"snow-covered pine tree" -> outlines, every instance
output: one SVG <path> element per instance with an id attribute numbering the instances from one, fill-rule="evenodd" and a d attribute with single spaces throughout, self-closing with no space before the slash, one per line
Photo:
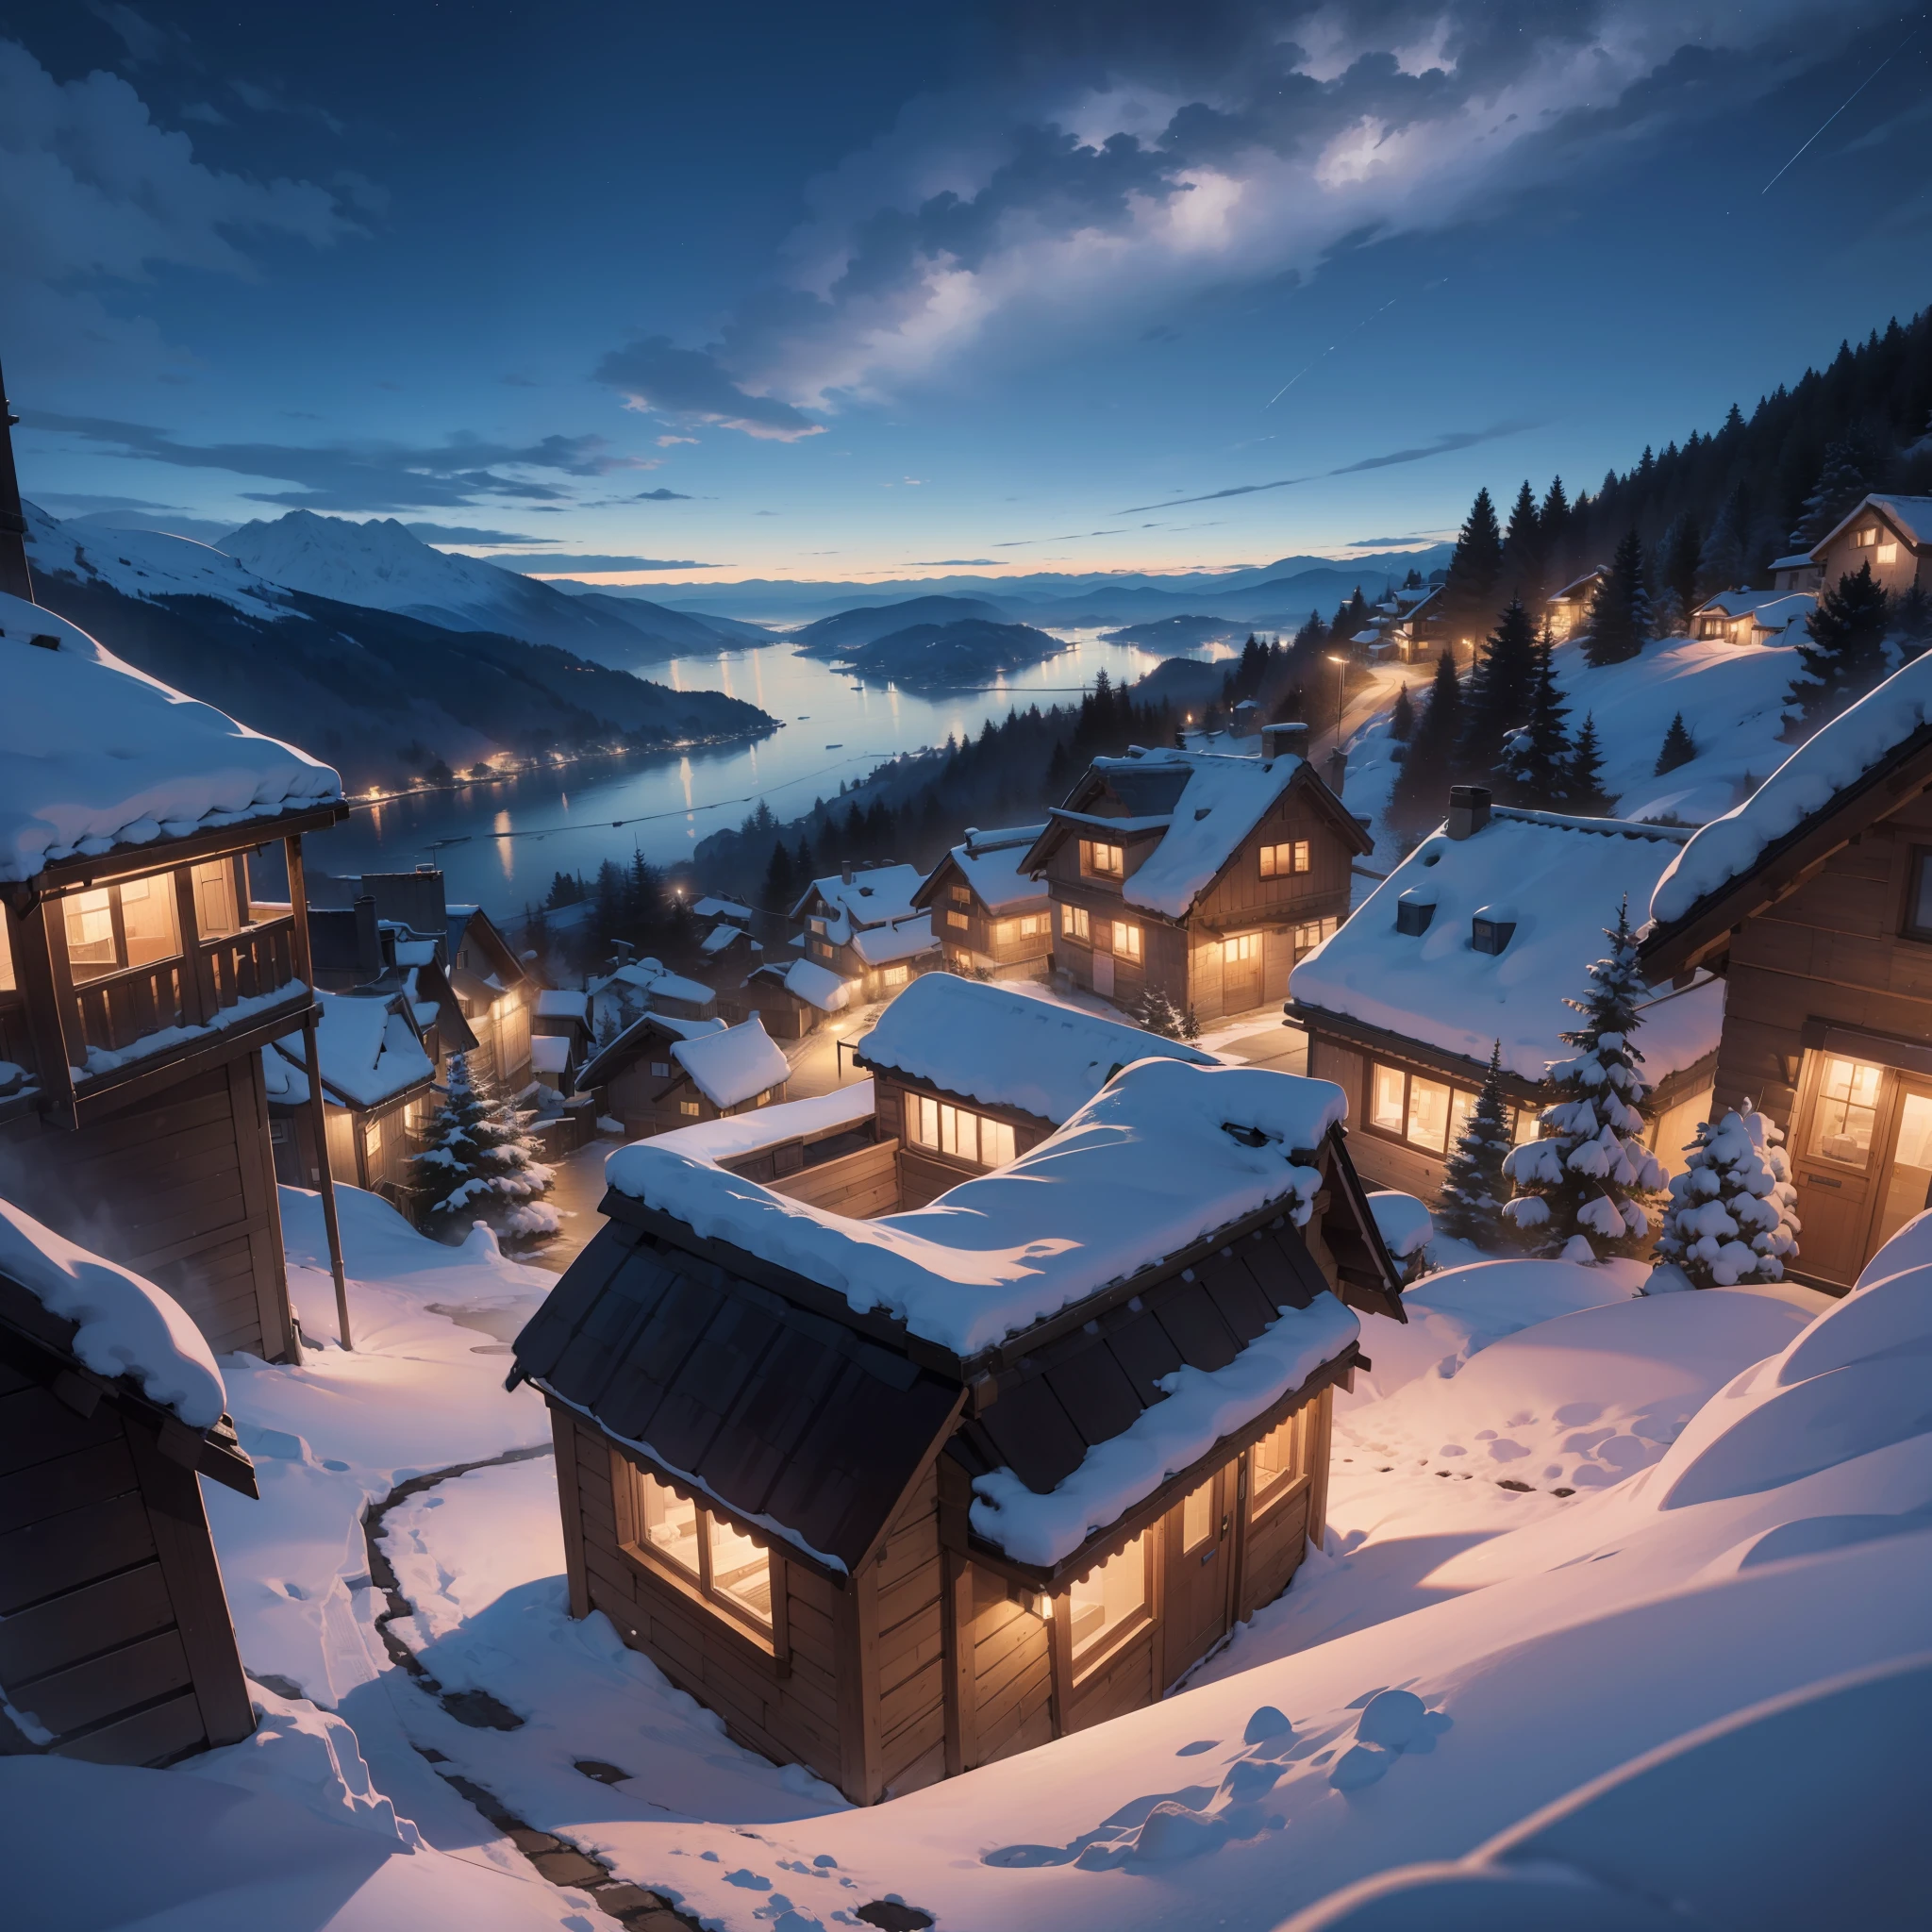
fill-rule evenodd
<path id="1" fill-rule="evenodd" d="M 1804 513 L 1790 534 L 1788 543 L 1792 550 L 1809 550 L 1874 487 L 1873 480 L 1881 464 L 1870 447 L 1855 436 L 1827 443 L 1819 477 L 1812 492 L 1805 499 Z"/>
<path id="2" fill-rule="evenodd" d="M 1792 1211 L 1796 1197 L 1781 1131 L 1748 1101 L 1715 1124 L 1700 1124 L 1686 1171 L 1670 1181 L 1670 1199 L 1657 1242 L 1657 1261 L 1643 1291 L 1652 1293 L 1783 1279 L 1785 1257 L 1797 1253 L 1800 1224 Z"/>
<path id="3" fill-rule="evenodd" d="M 1157 988 L 1148 987 L 1134 1010 L 1135 1023 L 1143 1029 L 1168 1039 L 1181 1038 L 1182 1017 L 1167 995 Z"/>
<path id="4" fill-rule="evenodd" d="M 1517 1244 L 1516 1229 L 1502 1217 L 1509 1188 L 1503 1166 L 1513 1142 L 1500 1079 L 1500 1044 L 1498 1041 L 1477 1097 L 1445 1165 L 1445 1175 L 1433 1219 L 1439 1232 L 1492 1253 Z"/>
<path id="5" fill-rule="evenodd" d="M 1678 710 L 1667 730 L 1655 768 L 1655 775 L 1663 775 L 1692 760 L 1697 755 L 1696 743 L 1685 724 L 1682 712 Z"/>
<path id="6" fill-rule="evenodd" d="M 1805 623 L 1809 641 L 1797 644 L 1800 666 L 1787 694 L 1787 715 L 1800 731 L 1815 727 L 1849 706 L 1877 683 L 1885 665 L 1884 642 L 1889 625 L 1889 597 L 1865 563 L 1856 575 L 1841 575 L 1837 585 L 1825 591 Z"/>
<path id="7" fill-rule="evenodd" d="M 1633 528 L 1620 542 L 1612 560 L 1593 592 L 1584 653 L 1589 664 L 1598 667 L 1636 658 L 1653 632 L 1652 609 L 1644 583 L 1644 563 L 1641 541 Z"/>
<path id="8" fill-rule="evenodd" d="M 1579 815 L 1601 815 L 1606 811 L 1609 802 L 1602 784 L 1602 758 L 1598 736 L 1591 714 L 1587 716 L 1575 739 L 1564 774 L 1565 808 Z"/>
<path id="9" fill-rule="evenodd" d="M 1637 1004 L 1645 991 L 1624 900 L 1615 928 L 1606 928 L 1611 953 L 1587 969 L 1591 984 L 1582 1000 L 1565 999 L 1584 1023 L 1559 1038 L 1577 1050 L 1574 1058 L 1550 1064 L 1547 1076 L 1561 1097 L 1541 1112 L 1542 1138 L 1512 1149 L 1502 1167 L 1519 1191 L 1502 1211 L 1537 1252 L 1580 1261 L 1631 1254 L 1650 1232 L 1647 1197 L 1665 1187 L 1664 1169 L 1641 1139 L 1645 1125 L 1641 1109 L 1649 1091 L 1641 1072 L 1642 1056 L 1631 1041 L 1641 1022 Z"/>
<path id="10" fill-rule="evenodd" d="M 1201 1030 L 1194 1008 L 1190 1005 L 1182 1016 L 1178 1037 L 1181 1041 L 1191 1043 L 1199 1041 Z"/>
<path id="11" fill-rule="evenodd" d="M 479 1219 L 505 1240 L 532 1239 L 555 1233 L 560 1222 L 557 1210 L 541 1200 L 553 1184 L 554 1171 L 538 1158 L 539 1145 L 525 1129 L 530 1115 L 494 1094 L 487 1075 L 473 1074 L 467 1054 L 450 1059 L 445 1098 L 428 1125 L 425 1147 L 412 1158 L 410 1185 L 424 1229 L 438 1239 L 461 1241 Z"/>

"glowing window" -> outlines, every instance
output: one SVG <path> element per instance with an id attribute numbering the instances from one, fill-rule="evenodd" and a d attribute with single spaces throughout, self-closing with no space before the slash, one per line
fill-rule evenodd
<path id="1" fill-rule="evenodd" d="M 1870 1158 L 1884 1072 L 1879 1067 L 1830 1055 L 1824 1058 L 1820 1074 L 1809 1151 L 1813 1157 L 1830 1159 L 1849 1166 L 1863 1167 Z"/>
<path id="2" fill-rule="evenodd" d="M 1118 878 L 1124 875 L 1124 849 L 1119 844 L 1096 841 L 1081 841 L 1081 852 L 1084 871 L 1099 876 Z"/>
<path id="3" fill-rule="evenodd" d="M 1309 873 L 1311 869 L 1311 842 L 1306 839 L 1265 845 L 1259 848 L 1259 874 L 1262 878 L 1271 878 Z"/>
<path id="4" fill-rule="evenodd" d="M 749 1537 L 708 1510 L 703 1512 L 708 1531 L 709 1588 L 760 1624 L 771 1625 L 773 1581 L 769 1555 Z"/>
<path id="5" fill-rule="evenodd" d="M 1261 937 L 1257 933 L 1225 940 L 1221 943 L 1224 965 L 1232 965 L 1258 960 L 1261 956 Z"/>
<path id="6" fill-rule="evenodd" d="M 1145 1538 L 1139 1538 L 1083 1578 L 1074 1583 L 1069 1590 L 1073 1657 L 1076 1661 L 1095 1651 L 1124 1627 L 1141 1618 L 1147 1604 L 1147 1558 Z"/>
<path id="7" fill-rule="evenodd" d="M 918 1145 L 970 1163 L 990 1168 L 1005 1165 L 1015 1158 L 1014 1133 L 1010 1124 L 986 1118 L 924 1095 L 908 1095 L 908 1119 L 911 1139 Z"/>
<path id="8" fill-rule="evenodd" d="M 1086 942 L 1091 940 L 1091 919 L 1087 908 L 1070 905 L 1060 907 L 1061 930 L 1064 937 Z"/>
<path id="9" fill-rule="evenodd" d="M 1371 1122 L 1375 1128 L 1397 1135 L 1403 1134 L 1407 1125 L 1406 1094 L 1407 1077 L 1400 1070 L 1376 1064 L 1373 1070 Z"/>
<path id="10" fill-rule="evenodd" d="M 1416 1076 L 1410 1079 L 1406 1137 L 1413 1143 L 1438 1153 L 1445 1151 L 1450 1107 L 1451 1090 L 1446 1084 Z"/>
<path id="11" fill-rule="evenodd" d="M 1187 1495 L 1182 1505 L 1182 1549 L 1191 1552 L 1211 1536 L 1215 1522 L 1215 1482 L 1212 1476 Z"/>
<path id="12" fill-rule="evenodd" d="M 72 974 L 77 983 L 175 957 L 180 949 L 173 874 L 162 874 L 74 894 L 64 901 L 64 922 Z"/>
<path id="13" fill-rule="evenodd" d="M 1142 933 L 1139 926 L 1116 920 L 1112 924 L 1112 949 L 1117 958 L 1138 962 L 1142 958 Z"/>
<path id="14" fill-rule="evenodd" d="M 1339 916 L 1329 916 L 1317 921 L 1299 923 L 1294 929 L 1294 944 L 1297 958 L 1313 948 L 1334 934 L 1339 928 Z"/>
<path id="15" fill-rule="evenodd" d="M 694 1100 L 679 1101 L 678 1108 L 680 1115 L 689 1118 L 697 1118 L 701 1112 L 701 1104 Z"/>
<path id="16" fill-rule="evenodd" d="M 0 991 L 15 991 L 17 984 L 12 957 L 8 915 L 5 908 L 0 906 Z"/>
<path id="17" fill-rule="evenodd" d="M 886 966 L 881 976 L 881 983 L 887 987 L 900 987 L 908 983 L 910 975 L 909 967 L 904 964 Z"/>
<path id="18" fill-rule="evenodd" d="M 1465 1090 L 1456 1089 L 1451 1091 L 1448 1128 L 1448 1146 L 1453 1148 L 1458 1145 L 1469 1119 L 1474 1108 L 1476 1094 Z"/>
<path id="19" fill-rule="evenodd" d="M 633 1553 L 661 1564 L 719 1605 L 769 1634 L 774 1624 L 774 1574 L 770 1556 L 761 1543 L 708 1507 L 702 1507 L 649 1474 L 637 1472 L 633 1475 L 638 1541 Z"/>
<path id="20" fill-rule="evenodd" d="M 961 930 L 969 928 L 971 923 L 970 916 L 967 912 L 957 910 L 949 910 L 946 915 L 948 925 Z"/>
<path id="21" fill-rule="evenodd" d="M 698 1511 L 693 1501 L 680 1497 L 668 1486 L 648 1475 L 641 1475 L 638 1486 L 644 1543 L 651 1552 L 695 1578 L 701 1573 Z"/>
<path id="22" fill-rule="evenodd" d="M 1877 545 L 1875 553 L 1875 560 L 1881 567 L 1894 564 L 1898 561 L 1899 545 L 1894 541 L 1887 541 Z"/>
<path id="23" fill-rule="evenodd" d="M 1251 1453 L 1253 1500 L 1257 1507 L 1275 1494 L 1301 1471 L 1301 1438 L 1306 1411 L 1287 1419 L 1255 1444 Z"/>

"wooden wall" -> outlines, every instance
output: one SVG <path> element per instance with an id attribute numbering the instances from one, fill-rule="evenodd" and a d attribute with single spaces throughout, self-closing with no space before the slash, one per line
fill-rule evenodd
<path id="1" fill-rule="evenodd" d="M 773 1192 L 855 1219 L 866 1219 L 899 1209 L 901 1202 L 898 1143 L 888 1140 L 765 1183 Z"/>
<path id="2" fill-rule="evenodd" d="M 35 1382 L 0 1362 L 0 1677 L 10 1704 L 54 1734 L 53 1753 L 105 1763 L 153 1766 L 249 1735 L 254 1721 L 194 1472 L 160 1454 L 155 1432 L 102 1401 L 84 1416 Z"/>
<path id="3" fill-rule="evenodd" d="M 266 1098 L 258 1053 L 250 1053 L 73 1132 L 32 1119 L 17 1124 L 0 1148 L 0 1167 L 14 1167 L 37 1215 L 58 1232 L 149 1277 L 183 1306 L 218 1354 L 239 1349 L 277 1360 L 288 1356 L 292 1341 Z"/>
<path id="4" fill-rule="evenodd" d="M 925 1088 L 886 1073 L 874 1072 L 874 1115 L 879 1140 L 895 1139 L 900 1144 L 898 1207 L 902 1211 L 923 1207 L 953 1187 L 988 1170 L 915 1144 L 908 1126 L 908 1096 L 923 1091 L 987 1118 L 1006 1123 L 1013 1127 L 1016 1158 L 1051 1137 L 1053 1124 L 1016 1109 L 974 1101 L 965 1102 L 942 1096 L 938 1088 Z"/>

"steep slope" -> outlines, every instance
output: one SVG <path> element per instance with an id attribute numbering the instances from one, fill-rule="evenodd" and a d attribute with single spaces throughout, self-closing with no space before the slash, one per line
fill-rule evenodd
<path id="1" fill-rule="evenodd" d="M 525 754 L 597 745 L 622 737 L 641 747 L 741 738 L 774 729 L 774 721 L 755 707 L 712 691 L 681 692 L 557 649 L 482 630 L 453 631 L 384 610 L 355 607 L 266 584 L 231 559 L 187 540 L 122 531 L 108 547 L 80 542 L 29 506 L 29 548 L 38 600 L 91 631 L 129 662 L 230 712 L 255 728 L 301 745 L 338 767 L 352 788 L 401 780 L 439 759 L 459 769 L 501 749 Z"/>
<path id="2" fill-rule="evenodd" d="M 1010 615 L 1004 607 L 983 598 L 926 596 L 840 611 L 802 627 L 794 635 L 802 650 L 814 657 L 841 658 L 875 641 L 916 625 L 940 625 L 974 620 L 994 625 L 1007 624 Z"/>
<path id="3" fill-rule="evenodd" d="M 697 635 L 668 633 L 621 601 L 568 596 L 550 585 L 475 558 L 445 554 L 424 542 L 393 518 L 359 523 L 297 509 L 275 521 L 247 524 L 225 540 L 224 550 L 262 578 L 310 595 L 413 617 L 450 630 L 485 630 L 568 650 L 595 662 L 625 669 L 665 660 L 691 647 L 715 648 L 710 627 L 694 619 Z"/>

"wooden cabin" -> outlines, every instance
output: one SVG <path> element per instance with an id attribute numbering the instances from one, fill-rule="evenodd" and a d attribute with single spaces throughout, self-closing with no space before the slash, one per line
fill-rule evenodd
<path id="1" fill-rule="evenodd" d="M 576 1075 L 578 1089 L 603 1092 L 602 1111 L 623 1122 L 626 1137 L 635 1140 L 783 1101 L 790 1068 L 783 1053 L 766 1033 L 757 1015 L 731 1028 L 719 1020 L 695 1021 L 648 1012 L 589 1059 Z"/>
<path id="2" fill-rule="evenodd" d="M 1309 1074 L 1333 1081 L 1348 1094 L 1352 1154 L 1365 1181 L 1433 1203 L 1486 1074 L 1492 1045 L 1501 1044 L 1503 1084 L 1518 1142 L 1538 1138 L 1546 1066 L 1573 1053 L 1558 1036 L 1576 1023 L 1565 999 L 1580 997 L 1625 899 L 1639 921 L 1657 880 L 1691 836 L 1689 828 L 1493 808 L 1486 787 L 1452 787 L 1448 818 L 1374 891 L 1337 935 L 1295 968 L 1286 1015 L 1309 1037 Z M 1647 1140 L 1670 1174 L 1681 1171 L 1697 1125 L 1709 1115 L 1724 988 L 1707 973 L 1683 990 L 1657 987 L 1635 1041 L 1653 1089 Z"/>
<path id="3" fill-rule="evenodd" d="M 1544 600 L 1542 615 L 1550 636 L 1556 641 L 1563 641 L 1588 631 L 1595 591 L 1607 573 L 1605 567 L 1598 566 L 1557 590 Z"/>
<path id="4" fill-rule="evenodd" d="M 1190 1045 L 1058 1002 L 948 974 L 923 976 L 888 1006 L 854 1053 L 854 1063 L 873 1075 L 877 1144 L 899 1147 L 896 1208 L 919 1208 L 966 1178 L 1008 1164 L 1052 1136 L 1125 1065 L 1153 1056 L 1212 1066 L 1214 1058 Z"/>
<path id="5" fill-rule="evenodd" d="M 189 1312 L 213 1347 L 281 1358 L 293 1352 L 260 1049 L 313 1022 L 300 840 L 344 816 L 336 773 L 132 671 L 72 624 L 39 607 L 0 595 L 0 1154 L 12 1193 L 33 1201 L 47 1222 L 152 1278 Z M 284 846 L 290 901 L 266 903 L 252 888 L 247 855 L 277 841 Z"/>
<path id="6" fill-rule="evenodd" d="M 410 1162 L 430 1112 L 437 1070 L 407 999 L 400 992 L 317 993 L 317 1035 L 330 1173 L 335 1180 L 378 1193 L 401 1206 L 408 1191 Z M 304 1037 L 292 1034 L 264 1049 L 264 1072 L 277 1178 L 306 1189 L 319 1185 L 319 1162 Z"/>
<path id="7" fill-rule="evenodd" d="M 1072 984 L 1133 1011 L 1151 991 L 1204 1024 L 1286 999 L 1292 962 L 1329 936 L 1349 911 L 1351 863 L 1374 850 L 1372 837 L 1307 761 L 1285 749 L 1297 726 L 1265 728 L 1260 757 L 1165 749 L 1095 760 L 1024 858 L 1024 870 L 1044 877 L 1055 909 L 1054 966 Z"/>
<path id="8" fill-rule="evenodd" d="M 1697 607 L 1688 618 L 1690 635 L 1700 640 L 1720 639 L 1733 644 L 1771 645 L 1792 641 L 1789 634 L 1801 628 L 1817 605 L 1816 594 L 1806 591 L 1735 590 L 1719 593 Z"/>
<path id="9" fill-rule="evenodd" d="M 447 909 L 448 974 L 485 1067 L 503 1093 L 518 1096 L 531 1085 L 531 1008 L 538 990 L 509 942 L 479 906 L 451 905 Z"/>
<path id="10" fill-rule="evenodd" d="M 1653 981 L 1715 972 L 1727 986 L 1712 1106 L 1721 1111 L 1753 1102 L 1786 1132 L 1802 1232 L 1789 1276 L 1831 1292 L 1844 1292 L 1884 1241 L 1932 1202 L 1932 656 L 1918 658 L 1803 745 L 1735 812 L 1698 832 L 1655 891 L 1641 958 Z"/>
<path id="11" fill-rule="evenodd" d="M 1343 1146 L 1334 1089 L 1272 1071 L 1150 1061 L 1124 1070 L 1069 1126 L 1003 1172 L 964 1181 L 935 1207 L 879 1222 L 857 1222 L 735 1176 L 726 1191 L 708 1149 L 733 1123 L 623 1149 L 608 1164 L 607 1223 L 517 1340 L 511 1384 L 530 1380 L 551 1405 L 572 1614 L 600 1610 L 675 1683 L 719 1713 L 732 1738 L 779 1761 L 800 1761 L 860 1804 L 900 1794 L 1154 1702 L 1288 1582 L 1324 1520 L 1332 1389 L 1365 1360 L 1357 1308 L 1403 1319 L 1394 1273 Z M 1141 1420 L 1174 1400 L 1213 1406 L 1198 1455 L 1170 1474 L 1172 1434 Z M 988 1284 L 982 1246 L 1042 1256 L 1021 1291 Z M 1106 1445 L 1105 1500 L 1079 1475 Z"/>
<path id="12" fill-rule="evenodd" d="M 1770 566 L 1775 589 L 1780 592 L 1802 591 L 1816 592 L 1822 589 L 1822 572 L 1809 552 L 1799 552 L 1775 558 Z"/>
<path id="13" fill-rule="evenodd" d="M 1894 599 L 1915 586 L 1932 592 L 1932 496 L 1871 495 L 1864 497 L 1809 553 L 1822 585 L 1832 588 L 1869 565 L 1875 583 Z"/>
<path id="14" fill-rule="evenodd" d="M 587 989 L 589 1022 L 593 1038 L 606 1043 L 648 1011 L 704 1022 L 718 1018 L 718 998 L 712 987 L 672 972 L 655 958 L 630 958 L 620 954 L 607 974 L 591 979 Z"/>
<path id="15" fill-rule="evenodd" d="M 920 909 L 913 902 L 924 880 L 916 869 L 907 864 L 855 868 L 848 864 L 839 875 L 815 880 L 793 907 L 791 917 L 803 923 L 802 957 L 855 987 L 854 997 L 865 1003 L 889 997 L 941 960 L 931 912 Z"/>
<path id="16" fill-rule="evenodd" d="M 829 969 L 801 958 L 784 963 L 774 961 L 753 969 L 739 987 L 719 995 L 719 1011 L 726 1022 L 735 1024 L 757 1014 L 774 1039 L 801 1040 L 836 1016 L 849 1010 L 858 983 L 841 980 Z"/>
<path id="17" fill-rule="evenodd" d="M 203 1477 L 255 1498 L 256 1474 L 225 1413 L 220 1375 L 208 1352 L 161 1375 L 102 1373 L 98 1338 L 107 1325 L 131 1315 L 136 1336 L 152 1344 L 173 1305 L 154 1285 L 65 1241 L 15 1207 L 0 1201 L 0 1755 L 42 1753 L 110 1764 L 158 1766 L 249 1736 L 255 1722 L 198 1482 Z M 84 1324 L 58 1310 L 82 1305 Z M 142 1357 L 143 1369 L 175 1368 Z"/>
<path id="18" fill-rule="evenodd" d="M 964 841 L 949 850 L 913 893 L 913 906 L 928 913 L 947 966 L 955 973 L 992 979 L 1047 977 L 1052 959 L 1052 909 L 1046 888 L 1021 869 L 1021 862 L 1044 827 L 1035 825 L 996 831 L 968 830 Z"/>

